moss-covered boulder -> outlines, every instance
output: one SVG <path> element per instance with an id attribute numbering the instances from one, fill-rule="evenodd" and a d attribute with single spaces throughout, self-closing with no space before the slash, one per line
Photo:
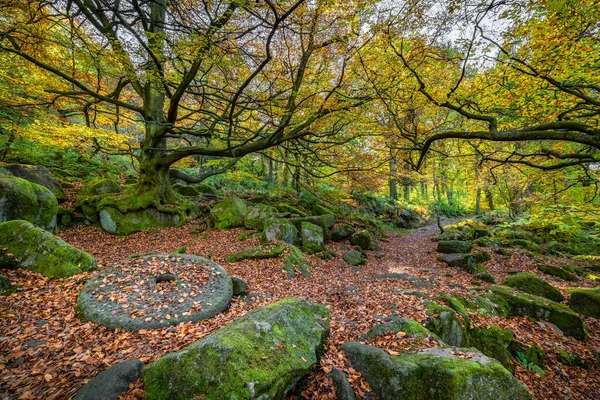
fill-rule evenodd
<path id="1" fill-rule="evenodd" d="M 585 316 L 600 319 L 600 288 L 590 289 L 574 289 L 570 290 L 569 307 L 573 310 Z"/>
<path id="2" fill-rule="evenodd" d="M 265 226 L 267 221 L 275 214 L 276 210 L 274 207 L 267 205 L 259 203 L 247 211 L 244 218 L 244 226 L 249 229 L 263 230 Z"/>
<path id="3" fill-rule="evenodd" d="M 536 267 L 539 271 L 549 275 L 563 279 L 563 280 L 572 281 L 576 279 L 575 275 L 563 268 L 550 265 L 537 265 Z"/>
<path id="4" fill-rule="evenodd" d="M 424 323 L 426 328 L 437 335 L 445 343 L 451 346 L 464 346 L 467 342 L 467 334 L 465 328 L 457 316 L 455 311 L 451 308 L 431 301 L 426 301 L 425 304 L 428 317 Z"/>
<path id="5" fill-rule="evenodd" d="M 437 257 L 438 260 L 447 264 L 452 267 L 459 267 L 463 269 L 467 268 L 476 264 L 477 262 L 475 255 L 471 254 L 459 253 L 450 253 L 448 254 L 444 254 Z"/>
<path id="6" fill-rule="evenodd" d="M 544 298 L 524 293 L 506 286 L 490 286 L 486 288 L 507 303 L 509 307 L 509 315 L 525 316 L 541 320 L 546 320 L 554 324 L 563 331 L 565 335 L 572 336 L 580 340 L 586 340 L 588 336 L 586 327 L 583 321 L 577 314 L 567 307 L 563 305 Z"/>
<path id="7" fill-rule="evenodd" d="M 342 223 L 338 225 L 331 231 L 331 240 L 336 241 L 341 241 L 348 238 L 349 237 L 356 233 L 356 230 L 350 225 L 346 223 Z"/>
<path id="8" fill-rule="evenodd" d="M 304 217 L 308 215 L 305 211 L 301 210 L 298 208 L 293 206 L 286 203 L 280 203 L 276 205 L 276 207 L 279 212 L 284 213 L 294 214 L 301 217 Z"/>
<path id="9" fill-rule="evenodd" d="M 324 248 L 324 241 L 323 228 L 319 226 L 312 224 L 308 222 L 303 222 L 301 225 L 302 243 L 302 247 L 303 251 L 309 254 L 313 254 L 323 250 Z"/>
<path id="10" fill-rule="evenodd" d="M 122 212 L 116 208 L 110 207 L 105 207 L 99 213 L 99 220 L 102 227 L 106 232 L 116 235 L 129 235 L 133 233 L 153 228 L 172 227 L 180 226 L 184 221 L 178 213 L 169 213 L 160 211 L 152 207 L 143 210 Z"/>
<path id="11" fill-rule="evenodd" d="M 352 245 L 360 247 L 360 249 L 364 250 L 368 250 L 369 249 L 371 245 L 372 239 L 370 232 L 368 230 L 364 230 L 360 232 L 355 234 L 349 238 L 349 241 Z"/>
<path id="12" fill-rule="evenodd" d="M 26 180 L 33 183 L 40 185 L 49 189 L 59 202 L 65 201 L 68 197 L 63 189 L 61 184 L 51 173 L 47 168 L 43 166 L 19 164 L 9 164 L 2 167 L 2 169 L 12 175 Z"/>
<path id="13" fill-rule="evenodd" d="M 453 253 L 469 253 L 472 249 L 473 246 L 471 242 L 467 241 L 457 240 L 443 240 L 439 241 L 437 246 L 436 251 L 440 253 L 444 253 L 448 254 Z"/>
<path id="14" fill-rule="evenodd" d="M 367 260 L 364 254 L 357 251 L 349 251 L 343 255 L 343 260 L 354 266 L 357 266 L 366 264 Z"/>
<path id="15" fill-rule="evenodd" d="M 288 247 L 289 251 L 284 264 L 283 270 L 287 273 L 287 277 L 291 279 L 295 277 L 296 270 L 298 271 L 306 278 L 311 278 L 312 276 L 310 269 L 312 266 L 310 262 L 302 251 L 297 247 L 291 244 Z"/>
<path id="16" fill-rule="evenodd" d="M 521 272 L 510 276 L 504 281 L 503 285 L 515 288 L 527 293 L 549 299 L 558 302 L 562 302 L 564 298 L 560 291 L 543 279 L 536 275 L 526 272 Z"/>
<path id="17" fill-rule="evenodd" d="M 28 181 L 24 179 L 8 175 L 0 175 L 0 222 L 15 220 L 26 220 L 39 227 L 51 232 L 55 230 L 57 222 L 58 203 L 55 197 L 50 190 L 42 186 Z"/>
<path id="18" fill-rule="evenodd" d="M 441 348 L 425 349 L 418 352 L 406 352 L 396 356 L 391 356 L 381 349 L 367 345 L 353 342 L 343 344 L 342 347 L 355 369 L 361 373 L 369 384 L 376 397 L 381 399 L 438 400 L 476 399 L 481 400 L 511 400 L 532 399 L 524 386 L 507 370 L 499 363 L 472 349 L 456 348 Z"/>
<path id="19" fill-rule="evenodd" d="M 94 258 L 89 254 L 77 249 L 46 231 L 33 225 L 27 221 L 21 220 L 0 223 L 0 248 L 6 248 L 18 261 L 15 266 L 24 269 L 34 271 L 51 278 L 65 278 L 82 272 L 97 269 L 97 264 Z"/>
<path id="20" fill-rule="evenodd" d="M 247 209 L 246 203 L 242 200 L 236 197 L 231 197 L 215 204 L 210 211 L 210 215 L 213 219 L 215 228 L 221 230 L 239 227 L 244 227 L 244 219 Z"/>
<path id="21" fill-rule="evenodd" d="M 245 260 L 263 259 L 276 258 L 280 257 L 285 252 L 286 246 L 279 246 L 272 244 L 264 244 L 247 249 L 242 251 L 229 254 L 225 259 L 226 262 L 237 262 Z"/>
<path id="22" fill-rule="evenodd" d="M 80 190 L 79 195 L 82 196 L 94 196 L 110 194 L 119 193 L 122 191 L 122 187 L 116 181 L 109 179 L 96 179 L 89 182 Z"/>
<path id="23" fill-rule="evenodd" d="M 298 239 L 298 229 L 289 221 L 279 218 L 271 218 L 266 221 L 261 237 L 261 241 L 268 243 L 277 240 L 279 240 L 289 244 L 295 243 Z"/>
<path id="24" fill-rule="evenodd" d="M 318 203 L 315 203 L 312 208 L 312 215 L 319 216 L 319 215 L 334 214 L 334 212 L 328 208 Z"/>
<path id="25" fill-rule="evenodd" d="M 436 335 L 421 325 L 421 324 L 414 320 L 409 318 L 401 318 L 393 316 L 391 317 L 385 317 L 384 322 L 374 326 L 365 334 L 361 336 L 360 340 L 373 339 L 388 333 L 396 334 L 402 331 L 408 337 L 412 337 L 421 340 L 423 340 L 430 337 L 439 343 L 444 344 L 442 340 Z"/>
<path id="26" fill-rule="evenodd" d="M 166 399 L 203 399 L 207 400 L 238 399 L 283 399 L 303 377 L 307 375 L 318 362 L 329 333 L 329 311 L 327 307 L 300 299 L 289 298 L 254 310 L 211 335 L 178 352 L 169 354 L 145 367 L 143 373 L 145 396 L 147 400 Z"/>
<path id="27" fill-rule="evenodd" d="M 488 357 L 491 357 L 498 361 L 506 368 L 510 371 L 514 371 L 511 354 L 509 350 L 509 346 L 512 341 L 514 336 L 511 330 L 501 328 L 497 325 L 491 325 L 486 328 L 474 328 L 469 331 L 469 345 L 475 347 Z"/>
<path id="28" fill-rule="evenodd" d="M 6 295 L 12 292 L 12 285 L 10 279 L 3 275 L 0 275 L 0 295 Z"/>
<path id="29" fill-rule="evenodd" d="M 331 214 L 323 214 L 325 215 L 302 217 L 298 217 L 290 219 L 290 221 L 297 229 L 301 229 L 302 222 L 308 222 L 321 227 L 328 232 L 335 223 L 335 215 Z"/>

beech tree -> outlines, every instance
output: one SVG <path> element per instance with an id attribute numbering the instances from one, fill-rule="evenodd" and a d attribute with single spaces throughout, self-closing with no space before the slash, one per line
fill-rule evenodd
<path id="1" fill-rule="evenodd" d="M 136 155 L 139 165 L 139 179 L 134 196 L 145 195 L 157 207 L 177 201 L 169 181 L 169 167 L 183 158 L 196 155 L 237 158 L 311 135 L 310 127 L 317 121 L 334 114 L 347 112 L 369 100 L 359 86 L 348 84 L 345 66 L 360 44 L 361 26 L 369 16 L 366 2 L 305 1 L 183 0 L 70 0 L 66 1 L 14 0 L 4 4 L 0 13 L 0 50 L 17 56 L 54 75 L 62 85 L 45 88 L 48 92 L 88 104 L 104 104 L 116 113 L 130 112 L 145 126 Z M 84 72 L 40 50 L 51 41 L 56 46 L 70 47 L 96 61 L 93 73 Z"/>

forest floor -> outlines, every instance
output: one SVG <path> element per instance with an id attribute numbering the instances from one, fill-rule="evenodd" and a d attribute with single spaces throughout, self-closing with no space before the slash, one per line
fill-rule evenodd
<path id="1" fill-rule="evenodd" d="M 92 254 L 103 268 L 136 254 L 170 253 L 185 245 L 187 253 L 208 257 L 223 266 L 231 276 L 244 279 L 255 296 L 234 299 L 226 311 L 210 319 L 197 323 L 184 323 L 166 328 L 133 332 L 110 329 L 80 320 L 76 314 L 77 295 L 91 273 L 60 280 L 51 280 L 23 270 L 0 272 L 22 287 L 9 297 L 0 297 L 0 399 L 69 398 L 84 384 L 109 366 L 129 358 L 137 358 L 146 364 L 170 352 L 178 350 L 210 334 L 254 308 L 287 297 L 300 297 L 328 305 L 331 311 L 331 333 L 327 350 L 318 366 L 310 376 L 303 398 L 330 398 L 335 391 L 325 373 L 334 366 L 345 371 L 359 397 L 370 398 L 368 386 L 350 366 L 339 347 L 344 342 L 355 341 L 383 316 L 394 315 L 421 320 L 425 319 L 424 299 L 414 295 L 416 290 L 433 299 L 440 293 L 467 293 L 472 281 L 472 275 L 437 261 L 433 236 L 438 232 L 434 225 L 413 230 L 403 235 L 392 235 L 380 243 L 382 252 L 369 252 L 369 262 L 362 267 L 352 268 L 339 258 L 326 261 L 310 256 L 314 266 L 311 280 L 298 276 L 289 280 L 280 269 L 281 260 L 273 259 L 227 263 L 223 260 L 229 253 L 257 245 L 258 238 L 241 242 L 235 239 L 244 229 L 203 231 L 201 223 L 196 221 L 179 228 L 169 228 L 138 233 L 125 237 L 112 236 L 95 227 L 79 227 L 59 232 L 59 236 L 67 242 Z M 600 320 L 586 319 L 591 338 L 587 343 L 561 336 L 546 324 L 519 317 L 506 318 L 471 315 L 471 322 L 478 327 L 494 323 L 513 330 L 516 340 L 526 345 L 536 342 L 547 354 L 544 378 L 517 364 L 515 375 L 525 384 L 536 399 L 600 399 L 600 372 L 592 349 L 600 350 Z M 536 260 L 517 249 L 507 258 L 488 249 L 492 259 L 484 265 L 500 283 L 506 276 L 505 270 L 533 271 Z M 401 350 L 419 348 L 409 337 L 385 336 L 373 343 L 393 354 Z M 590 369 L 566 366 L 557 361 L 556 345 L 592 364 Z M 568 286 L 593 286 L 599 284 L 579 278 L 578 283 L 551 282 L 565 294 Z M 130 399 L 143 397 L 142 383 L 138 381 L 124 397 Z M 406 274 L 402 279 L 387 279 L 377 276 L 389 273 Z M 341 255 L 344 249 L 344 244 L 332 243 L 328 246 Z M 547 264 L 560 260 L 544 258 Z"/>

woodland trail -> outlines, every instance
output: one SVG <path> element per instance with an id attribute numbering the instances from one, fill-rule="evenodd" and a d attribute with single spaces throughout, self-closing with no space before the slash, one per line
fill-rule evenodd
<path id="1" fill-rule="evenodd" d="M 169 228 L 138 233 L 125 237 L 112 236 L 95 227 L 80 227 L 60 232 L 62 239 L 93 254 L 103 268 L 133 255 L 151 252 L 170 253 L 183 246 L 186 253 L 208 257 L 223 266 L 230 276 L 240 277 L 248 283 L 252 294 L 245 298 L 234 298 L 226 311 L 210 319 L 196 323 L 184 323 L 166 328 L 131 332 L 113 330 L 78 319 L 76 311 L 77 297 L 90 273 L 53 281 L 27 271 L 2 271 L 14 282 L 21 285 L 21 290 L 8 297 L 0 297 L 0 398 L 65 398 L 71 396 L 86 382 L 111 365 L 128 358 L 137 358 L 147 363 L 209 335 L 254 308 L 287 297 L 301 297 L 327 305 L 331 312 L 331 331 L 327 349 L 318 368 L 309 379 L 305 397 L 318 398 L 332 394 L 331 380 L 324 373 L 334 366 L 346 372 L 356 392 L 370 399 L 366 384 L 349 364 L 339 346 L 347 341 L 356 341 L 382 317 L 393 315 L 422 321 L 427 317 L 422 303 L 425 298 L 434 299 L 441 293 L 468 294 L 473 277 L 457 268 L 451 268 L 438 261 L 433 238 L 438 228 L 433 224 L 398 235 L 392 235 L 380 244 L 382 251 L 369 251 L 368 263 L 361 267 L 350 267 L 339 257 L 324 261 L 311 255 L 313 278 L 286 279 L 278 259 L 245 261 L 229 264 L 223 260 L 229 254 L 258 244 L 258 238 L 241 242 L 235 238 L 246 230 L 203 231 L 197 221 L 180 228 Z M 473 325 L 486 326 L 493 323 L 515 331 L 515 339 L 527 345 L 536 341 L 547 353 L 545 380 L 517 364 L 516 377 L 527 385 L 535 398 L 560 398 L 583 399 L 600 398 L 600 375 L 596 370 L 565 366 L 556 362 L 555 343 L 590 360 L 595 359 L 591 349 L 600 349 L 600 327 L 597 320 L 587 319 L 592 339 L 586 343 L 563 337 L 546 326 L 520 317 L 503 318 L 471 315 Z M 490 252 L 491 258 L 485 265 L 500 283 L 507 275 L 504 270 L 534 271 L 534 261 L 518 249 L 509 257 L 502 256 L 489 249 L 481 248 Z M 417 343 L 411 338 L 391 335 L 370 343 L 392 352 L 435 345 L 435 343 Z M 332 242 L 329 247 L 341 256 L 350 246 Z M 140 381 L 125 397 L 131 399 L 140 394 L 142 385 Z M 555 283 L 565 293 L 567 284 Z M 444 225 L 455 222 L 447 219 Z"/>

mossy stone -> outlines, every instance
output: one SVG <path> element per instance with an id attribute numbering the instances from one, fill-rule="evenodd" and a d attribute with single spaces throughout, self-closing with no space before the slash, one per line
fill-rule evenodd
<path id="1" fill-rule="evenodd" d="M 34 271 L 51 278 L 65 278 L 86 271 L 97 269 L 96 260 L 89 254 L 77 249 L 46 231 L 33 225 L 27 221 L 21 220 L 0 223 L 0 247 L 6 248 L 18 261 L 15 266 L 28 270 Z"/>
<path id="2" fill-rule="evenodd" d="M 503 299 L 508 304 L 510 315 L 523 316 L 527 316 L 535 319 L 546 320 L 553 323 L 564 332 L 565 335 L 572 336 L 580 340 L 587 340 L 588 336 L 587 330 L 583 321 L 577 314 L 567 307 L 559 303 L 554 302 L 545 298 L 524 293 L 506 286 L 490 286 L 486 288 L 497 296 Z"/>
<path id="3" fill-rule="evenodd" d="M 443 240 L 438 242 L 436 251 L 440 253 L 444 253 L 448 254 L 455 253 L 469 253 L 472 249 L 473 246 L 471 242 L 467 241 L 455 240 Z"/>
<path id="4" fill-rule="evenodd" d="M 437 257 L 438 260 L 447 264 L 452 267 L 459 267 L 463 269 L 476 264 L 477 260 L 474 254 L 454 253 L 450 253 L 448 254 L 444 254 Z"/>
<path id="5" fill-rule="evenodd" d="M 323 250 L 324 248 L 324 241 L 323 228 L 308 222 L 303 222 L 301 225 L 302 243 L 302 247 L 303 251 L 309 254 L 314 254 Z"/>
<path id="6" fill-rule="evenodd" d="M 600 319 L 600 288 L 588 289 L 579 288 L 577 289 L 571 289 L 570 292 L 569 307 L 576 312 L 585 316 Z"/>
<path id="7" fill-rule="evenodd" d="M 286 246 L 279 246 L 271 244 L 264 244 L 247 249 L 242 251 L 229 254 L 224 260 L 231 263 L 246 260 L 264 259 L 275 258 L 280 257 L 284 253 Z"/>
<path id="8" fill-rule="evenodd" d="M 558 354 L 557 358 L 560 363 L 570 366 L 583 366 L 583 362 L 579 356 L 575 354 L 571 354 L 564 350 L 557 347 L 555 348 Z"/>
<path id="9" fill-rule="evenodd" d="M 232 284 L 233 296 L 241 296 L 245 295 L 249 293 L 249 288 L 246 282 L 242 279 L 240 278 L 235 277 L 231 278 L 231 280 Z"/>
<path id="10" fill-rule="evenodd" d="M 236 197 L 231 197 L 215 204 L 211 209 L 210 214 L 214 222 L 215 228 L 221 230 L 245 226 L 244 225 L 244 219 L 247 209 L 246 203 L 242 200 Z"/>
<path id="11" fill-rule="evenodd" d="M 475 347 L 484 354 L 497 360 L 506 368 L 510 371 L 514 371 L 511 354 L 508 348 L 513 339 L 513 332 L 493 324 L 486 328 L 474 328 L 469 331 L 469 345 Z"/>
<path id="12" fill-rule="evenodd" d="M 204 183 L 186 184 L 181 184 L 177 183 L 172 186 L 173 190 L 183 196 L 189 197 L 204 196 L 208 197 L 212 197 L 216 196 L 216 191 L 213 187 L 209 185 Z"/>
<path id="13" fill-rule="evenodd" d="M 331 240 L 336 241 L 340 241 L 346 239 L 356 233 L 356 230 L 350 225 L 346 223 L 342 223 L 338 225 L 331 232 Z"/>
<path id="14" fill-rule="evenodd" d="M 178 352 L 169 354 L 146 366 L 143 371 L 145 398 L 149 400 L 166 399 L 190 399 L 195 398 L 209 400 L 236 399 L 283 399 L 296 385 L 300 379 L 307 375 L 318 362 L 329 333 L 329 308 L 301 299 L 288 298 L 254 310 L 211 335 Z"/>
<path id="15" fill-rule="evenodd" d="M 489 261 L 491 258 L 490 254 L 488 252 L 484 251 L 479 251 L 475 253 L 474 254 L 474 255 L 478 263 L 481 263 Z"/>
<path id="16" fill-rule="evenodd" d="M 306 217 L 308 214 L 304 211 L 297 208 L 286 203 L 281 203 L 276 205 L 276 207 L 279 212 L 295 214 L 301 217 Z"/>
<path id="17" fill-rule="evenodd" d="M 430 301 L 426 301 L 425 304 L 428 317 L 425 321 L 425 327 L 440 337 L 443 342 L 451 346 L 464 346 L 467 342 L 467 334 L 465 328 L 461 322 L 457 317 L 456 313 L 452 308 Z"/>
<path id="18" fill-rule="evenodd" d="M 184 221 L 178 213 L 168 213 L 159 211 L 151 207 L 143 210 L 124 212 L 112 207 L 105 207 L 99 213 L 99 220 L 102 227 L 106 232 L 117 235 L 129 235 L 136 232 L 153 228 L 172 227 L 180 226 Z"/>
<path id="19" fill-rule="evenodd" d="M 68 197 L 63 189 L 63 185 L 55 178 L 47 168 L 43 166 L 19 164 L 10 164 L 3 166 L 3 169 L 12 175 L 26 180 L 33 183 L 43 186 L 50 190 L 59 202 L 66 200 Z"/>
<path id="20" fill-rule="evenodd" d="M 365 256 L 361 253 L 356 251 L 349 251 L 343 255 L 343 259 L 350 264 L 354 266 L 362 265 L 366 264 L 367 260 Z"/>
<path id="21" fill-rule="evenodd" d="M 507 370 L 499 363 L 472 349 L 464 348 L 441 348 L 425 349 L 418 352 L 404 352 L 397 356 L 391 356 L 381 349 L 363 344 L 351 342 L 341 346 L 354 368 L 364 376 L 377 398 L 391 399 L 426 400 L 432 399 L 443 400 L 469 399 L 488 400 L 512 400 L 531 399 L 530 395 L 523 385 Z M 463 357 L 470 354 L 470 358 Z"/>
<path id="22" fill-rule="evenodd" d="M 268 243 L 275 240 L 280 240 L 286 243 L 290 244 L 294 244 L 298 239 L 298 229 L 290 222 L 286 220 L 278 218 L 271 218 L 266 221 L 263 231 L 261 235 L 262 242 L 266 242 Z"/>
<path id="23" fill-rule="evenodd" d="M 504 281 L 503 285 L 515 288 L 530 294 L 547 298 L 553 301 L 562 302 L 564 298 L 560 291 L 543 279 L 536 275 L 526 272 L 520 272 L 510 276 Z"/>
<path id="24" fill-rule="evenodd" d="M 474 273 L 474 277 L 484 282 L 491 283 L 495 283 L 495 277 L 492 275 L 487 271 L 482 271 L 484 272 L 479 272 L 475 274 Z"/>
<path id="25" fill-rule="evenodd" d="M 45 187 L 11 175 L 0 175 L 0 222 L 15 220 L 26 220 L 37 226 L 53 233 L 56 228 L 57 222 L 58 201 L 49 189 Z"/>
<path id="26" fill-rule="evenodd" d="M 335 215 L 331 214 L 325 214 L 323 215 L 315 216 L 299 217 L 290 219 L 290 221 L 297 229 L 301 229 L 302 222 L 308 222 L 321 227 L 327 232 L 335 223 Z"/>
<path id="27" fill-rule="evenodd" d="M 574 274 L 560 267 L 549 265 L 537 265 L 536 268 L 540 271 L 546 274 L 563 279 L 563 280 L 572 281 L 576 279 Z"/>
<path id="28" fill-rule="evenodd" d="M 275 214 L 276 210 L 274 207 L 267 205 L 258 203 L 247 211 L 244 218 L 244 226 L 249 229 L 263 230 L 268 220 Z"/>
<path id="29" fill-rule="evenodd" d="M 313 266 L 312 265 L 302 251 L 297 247 L 292 244 L 288 245 L 289 253 L 285 260 L 283 269 L 287 272 L 287 277 L 291 279 L 295 277 L 295 270 L 299 271 L 304 278 L 309 278 L 313 277 L 309 269 Z"/>
<path id="30" fill-rule="evenodd" d="M 312 215 L 318 216 L 321 215 L 331 214 L 335 214 L 333 211 L 326 207 L 318 203 L 317 203 L 313 205 L 312 210 Z"/>
<path id="31" fill-rule="evenodd" d="M 350 244 L 360 247 L 360 249 L 364 250 L 368 250 L 369 249 L 371 245 L 372 239 L 370 232 L 368 230 L 364 230 L 351 236 L 349 239 Z"/>

